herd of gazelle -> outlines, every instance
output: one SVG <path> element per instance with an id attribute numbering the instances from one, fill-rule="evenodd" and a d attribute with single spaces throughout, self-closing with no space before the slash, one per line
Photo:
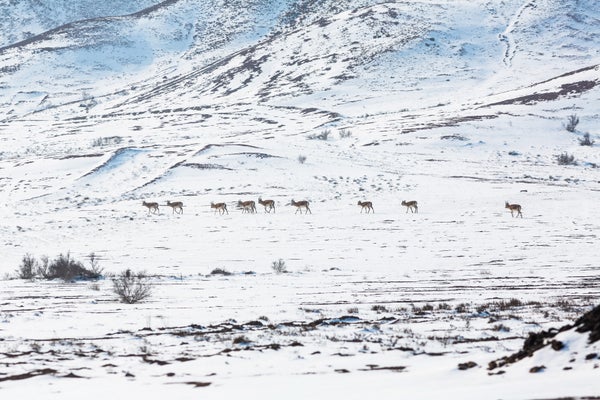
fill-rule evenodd
<path id="1" fill-rule="evenodd" d="M 237 204 L 238 208 L 242 209 L 242 213 L 257 213 L 256 204 L 253 200 L 245 201 L 239 200 Z M 309 202 L 305 200 L 300 201 L 296 201 L 292 199 L 290 205 L 296 207 L 296 213 L 300 212 L 302 215 L 302 208 L 305 214 L 312 213 L 309 206 Z M 266 213 L 275 212 L 275 204 L 274 200 L 263 200 L 259 196 L 258 203 L 264 207 Z M 216 213 L 219 212 L 220 215 L 229 214 L 227 208 L 226 203 L 215 203 L 211 202 L 210 208 Z M 511 216 L 515 217 L 514 213 L 516 212 L 516 216 L 522 218 L 521 205 L 517 204 L 511 204 L 505 201 L 505 208 L 511 210 Z M 401 205 L 406 207 L 406 214 L 409 210 L 413 213 L 418 213 L 418 205 L 417 201 L 406 201 L 402 200 Z M 183 203 L 180 201 L 172 202 L 167 200 L 167 206 L 171 207 L 174 213 L 183 214 Z M 149 202 L 143 201 L 142 205 L 148 209 L 148 213 L 159 213 L 159 204 L 156 202 Z M 372 201 L 358 201 L 358 204 L 361 208 L 361 213 L 366 210 L 366 213 L 374 212 Z"/>

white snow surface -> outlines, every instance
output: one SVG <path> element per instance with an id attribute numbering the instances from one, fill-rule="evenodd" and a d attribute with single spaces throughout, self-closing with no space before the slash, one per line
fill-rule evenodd
<path id="1" fill-rule="evenodd" d="M 0 373 L 1 399 L 102 399 L 111 396 L 193 399 L 269 398 L 552 399 L 600 396 L 600 345 L 572 329 L 556 335 L 566 346 L 558 352 L 549 346 L 512 365 L 489 371 L 488 363 L 518 351 L 530 333 L 565 326 L 598 304 L 600 205 L 600 7 L 595 0 L 471 0 L 375 1 L 251 0 L 89 2 L 0 0 Z M 104 273 L 98 281 L 22 280 L 17 275 L 24 256 L 53 259 L 66 253 L 85 263 L 94 252 Z M 127 269 L 148 274 L 153 295 L 141 303 L 123 304 L 113 290 L 113 278 Z M 238 200 L 274 199 L 276 212 L 241 213 Z M 308 200 L 312 214 L 298 213 L 290 201 Z M 521 204 L 523 218 L 512 217 L 504 202 Z M 184 213 L 175 215 L 166 201 L 183 201 Z M 375 213 L 363 213 L 357 201 L 372 200 Z M 229 214 L 219 215 L 209 205 L 225 201 Z M 152 215 L 142 201 L 158 201 L 161 212 Z M 558 155 L 574 155 L 575 165 L 558 165 Z M 401 201 L 418 200 L 418 213 L 411 213 Z M 572 133 L 565 128 L 570 115 L 580 119 Z M 277 274 L 272 265 L 281 259 L 288 272 Z M 596 144 L 580 146 L 586 132 Z M 463 371 L 457 366 L 470 362 L 476 365 Z"/>

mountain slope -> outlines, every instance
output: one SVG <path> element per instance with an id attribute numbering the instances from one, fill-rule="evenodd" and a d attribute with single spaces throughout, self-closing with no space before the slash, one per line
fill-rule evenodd
<path id="1" fill-rule="evenodd" d="M 216 1 L 199 3 L 186 0 L 172 0 L 129 14 L 106 16 L 109 11 L 95 10 L 96 17 L 69 22 L 26 41 L 13 43 L 0 49 L 0 84 L 4 89 L 0 104 L 4 114 L 13 117 L 90 98 L 109 99 L 106 108 L 160 109 L 162 104 L 199 105 L 237 102 L 260 103 L 278 106 L 315 107 L 350 115 L 363 112 L 371 107 L 387 111 L 418 108 L 459 101 L 476 93 L 490 94 L 524 87 L 582 67 L 597 64 L 600 57 L 600 12 L 592 1 L 479 1 L 355 2 L 279 1 Z M 93 15 L 70 9 L 52 20 L 64 22 L 72 15 L 84 17 Z M 132 5 L 115 9 L 114 14 L 133 11 Z M 137 8 L 150 5 L 139 1 Z"/>

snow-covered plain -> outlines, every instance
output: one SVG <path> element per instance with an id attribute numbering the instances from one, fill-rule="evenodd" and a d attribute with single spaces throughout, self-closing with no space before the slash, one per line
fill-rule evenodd
<path id="1" fill-rule="evenodd" d="M 3 398 L 100 399 L 110 395 L 156 398 L 369 398 L 544 399 L 600 395 L 598 345 L 572 330 L 557 335 L 566 346 L 559 350 L 545 349 L 513 365 L 488 370 L 488 363 L 518 351 L 530 332 L 562 327 L 597 305 L 600 286 L 598 251 L 600 184 L 599 153 L 600 9 L 594 1 L 424 1 L 396 2 L 304 1 L 198 2 L 170 0 L 159 4 L 146 0 L 82 10 L 61 5 L 45 10 L 36 1 L 0 4 L 3 15 L 0 55 L 0 252 L 0 394 Z M 55 257 L 66 252 L 83 262 L 91 252 L 99 256 L 105 279 L 71 282 L 15 279 L 23 255 Z M 131 305 L 118 302 L 110 277 L 127 269 L 152 275 L 153 294 L 147 301 Z M 275 199 L 275 213 L 242 214 L 237 201 Z M 312 214 L 296 214 L 290 200 L 309 200 Z M 556 157 L 564 152 L 574 155 L 578 165 L 558 165 Z M 523 218 L 513 218 L 504 201 L 523 205 Z M 230 214 L 220 215 L 210 208 L 211 202 L 226 202 Z M 166 201 L 184 201 L 184 214 L 173 214 Z M 141 201 L 160 202 L 160 214 L 149 214 Z M 375 213 L 361 213 L 358 200 L 372 200 Z M 573 133 L 564 128 L 570 114 L 581 119 Z M 418 200 L 418 213 L 407 212 L 401 200 Z M 284 261 L 288 273 L 274 273 L 272 262 Z M 598 143 L 593 146 L 579 146 L 585 132 Z M 309 139 L 329 130 L 328 140 Z M 471 362 L 476 365 L 463 371 L 458 366 Z M 217 268 L 232 274 L 211 274 Z"/>

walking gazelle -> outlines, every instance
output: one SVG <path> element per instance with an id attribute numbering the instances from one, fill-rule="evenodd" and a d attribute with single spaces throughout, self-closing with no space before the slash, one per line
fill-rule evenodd
<path id="1" fill-rule="evenodd" d="M 511 216 L 514 217 L 514 211 L 518 212 L 517 213 L 516 216 L 519 217 L 519 215 L 522 219 L 521 205 L 517 204 L 510 204 L 507 202 L 505 202 L 505 208 L 510 210 L 511 212 Z"/>
<path id="2" fill-rule="evenodd" d="M 411 201 L 402 201 L 401 205 L 406 206 L 407 208 L 406 212 L 407 214 L 409 210 L 414 213 L 418 213 L 418 208 L 417 201 L 413 201 L 415 200 Z"/>
<path id="3" fill-rule="evenodd" d="M 302 215 L 302 209 L 303 207 L 306 211 L 305 212 L 306 215 L 309 211 L 312 215 L 312 212 L 309 207 L 309 202 L 305 200 L 299 201 L 297 202 L 292 199 L 290 204 L 296 207 L 296 211 L 295 214 L 298 213 L 299 210 Z"/>
<path id="4" fill-rule="evenodd" d="M 264 207 L 266 212 L 269 213 L 272 209 L 274 213 L 275 211 L 275 204 L 274 200 L 261 200 L 263 199 L 259 197 L 258 202 L 260 204 Z"/>
<path id="5" fill-rule="evenodd" d="M 369 213 L 371 210 L 374 214 L 374 209 L 371 201 L 367 201 L 361 202 L 363 201 L 358 201 L 358 206 L 361 206 L 361 214 L 366 208 L 366 213 Z"/>
<path id="6" fill-rule="evenodd" d="M 146 207 L 148 209 L 148 213 L 155 213 L 153 214 L 159 213 L 159 204 L 156 202 L 149 202 L 143 201 L 142 205 Z"/>
<path id="7" fill-rule="evenodd" d="M 222 215 L 226 213 L 229 214 L 225 203 L 215 203 L 211 202 L 211 208 L 215 210 L 215 214 L 218 210 L 219 212 L 219 214 Z"/>
<path id="8" fill-rule="evenodd" d="M 173 211 L 173 213 L 183 214 L 183 203 L 180 201 L 172 202 L 168 200 L 167 201 L 167 206 L 171 207 Z"/>
<path id="9" fill-rule="evenodd" d="M 242 213 L 256 213 L 256 208 L 254 200 L 244 201 L 239 200 L 237 204 L 237 207 L 242 209 Z"/>

